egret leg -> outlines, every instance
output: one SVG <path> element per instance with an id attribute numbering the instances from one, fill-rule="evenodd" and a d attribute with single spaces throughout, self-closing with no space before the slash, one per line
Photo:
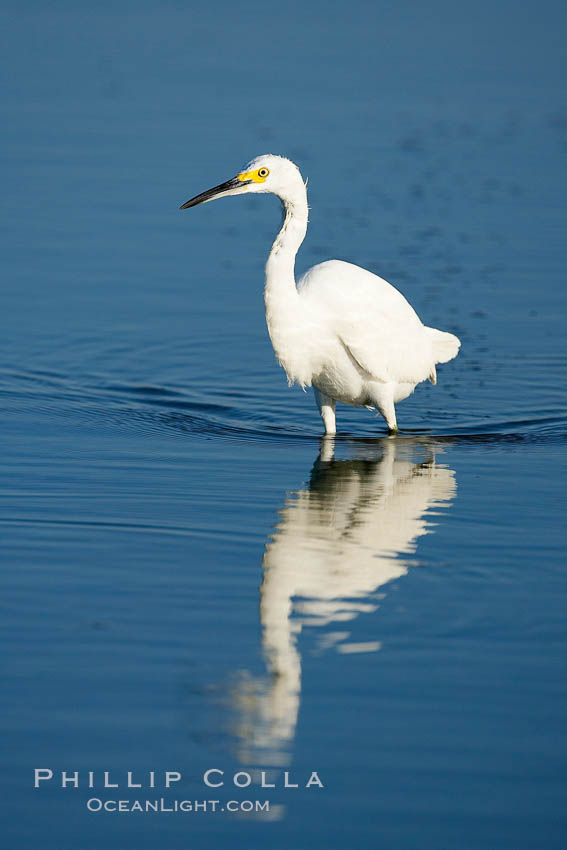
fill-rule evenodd
<path id="1" fill-rule="evenodd" d="M 325 435 L 329 435 L 332 436 L 336 434 L 336 423 L 335 410 L 336 404 L 335 400 L 321 392 L 315 387 L 314 388 L 315 400 L 324 424 L 325 430 Z"/>
<path id="2" fill-rule="evenodd" d="M 398 433 L 395 408 L 393 399 L 394 395 L 394 384 L 379 383 L 375 382 L 371 388 L 373 401 L 386 422 L 390 433 Z"/>

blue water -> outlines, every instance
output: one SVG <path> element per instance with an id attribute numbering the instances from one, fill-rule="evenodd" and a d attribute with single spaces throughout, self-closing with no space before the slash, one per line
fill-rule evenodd
<path id="1" fill-rule="evenodd" d="M 559 3 L 410 3 L 208 4 L 142 3 L 5 4 L 1 37 L 5 70 L 2 175 L 3 266 L 0 320 L 2 609 L 3 662 L 2 850 L 211 850 L 249 847 L 303 850 L 562 850 L 566 845 L 566 742 L 564 481 L 567 417 L 565 345 L 565 10 Z M 460 356 L 398 407 L 399 438 L 386 438 L 383 423 L 365 411 L 339 407 L 337 440 L 320 441 L 321 423 L 311 396 L 287 385 L 266 337 L 262 297 L 263 265 L 280 217 L 273 197 L 231 199 L 180 213 L 179 203 L 231 176 L 250 158 L 266 151 L 291 156 L 309 179 L 310 226 L 297 271 L 331 256 L 351 260 L 382 274 L 402 290 L 427 324 L 454 332 L 464 341 Z M 217 812 L 90 812 L 91 800 L 220 800 Z M 229 801 L 269 801 L 269 811 L 228 813 Z M 223 769 L 225 786 L 206 787 L 203 772 Z M 79 788 L 61 787 L 61 772 L 79 772 Z M 164 789 L 164 771 L 178 771 L 182 779 Z M 54 772 L 36 790 L 34 768 Z M 240 770 L 252 778 L 246 789 L 231 783 Z M 314 770 L 325 787 L 304 787 Z M 126 789 L 128 770 L 143 789 Z M 103 788 L 105 770 L 120 789 Z M 274 789 L 259 786 L 261 770 Z"/>

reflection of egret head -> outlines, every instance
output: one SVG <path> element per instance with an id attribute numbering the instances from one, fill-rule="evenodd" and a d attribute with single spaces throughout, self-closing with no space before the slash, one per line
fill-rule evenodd
<path id="1" fill-rule="evenodd" d="M 327 439 L 313 467 L 308 490 L 300 490 L 287 498 L 273 536 L 265 548 L 260 605 L 263 647 L 271 677 L 267 682 L 241 682 L 239 703 L 246 696 L 248 718 L 246 740 L 248 748 L 272 752 L 272 761 L 278 764 L 294 735 L 301 685 L 301 662 L 296 643 L 303 626 L 327 627 L 340 623 L 340 629 L 321 633 L 320 647 L 334 646 L 343 653 L 379 650 L 380 642 L 358 643 L 344 627 L 362 613 L 376 611 L 378 604 L 377 589 L 406 573 L 418 538 L 432 529 L 433 523 L 425 518 L 426 511 L 447 504 L 455 494 L 454 472 L 436 464 L 430 444 L 387 439 L 380 442 L 382 450 L 362 444 L 356 459 L 335 460 L 332 446 Z"/>

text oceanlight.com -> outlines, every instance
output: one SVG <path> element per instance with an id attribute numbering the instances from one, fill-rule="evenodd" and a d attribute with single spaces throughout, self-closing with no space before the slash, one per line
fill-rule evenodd
<path id="1" fill-rule="evenodd" d="M 243 800 L 239 801 L 231 800 L 227 801 L 213 800 L 167 800 L 163 798 L 150 800 L 103 800 L 99 798 L 90 798 L 85 805 L 90 812 L 144 813 L 153 812 L 172 813 L 227 812 L 270 812 L 270 800 Z"/>
<path id="2" fill-rule="evenodd" d="M 57 771 L 50 768 L 35 768 L 33 787 L 39 790 L 46 787 L 57 788 L 67 792 L 73 789 L 92 789 L 93 795 L 86 800 L 86 808 L 93 813 L 103 812 L 116 813 L 157 813 L 244 812 L 270 812 L 270 801 L 266 799 L 225 800 L 213 799 L 171 799 L 167 796 L 158 796 L 160 788 L 169 791 L 179 789 L 184 777 L 181 771 L 77 771 L 71 770 Z M 315 770 L 298 776 L 288 771 L 263 769 L 230 772 L 217 768 L 209 768 L 199 778 L 208 789 L 248 789 L 273 789 L 290 790 L 324 788 L 324 784 Z M 135 793 L 143 789 L 155 791 L 145 799 Z M 120 799 L 117 797 L 129 797 L 124 791 L 134 791 L 135 799 Z M 106 798 L 102 791 L 114 791 L 110 800 Z M 194 780 L 198 777 L 186 777 L 188 781 Z"/>

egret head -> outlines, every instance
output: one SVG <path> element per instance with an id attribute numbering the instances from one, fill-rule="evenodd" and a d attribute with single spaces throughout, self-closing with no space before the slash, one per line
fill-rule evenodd
<path id="1" fill-rule="evenodd" d="M 295 164 L 286 158 L 269 154 L 256 157 L 231 179 L 196 196 L 183 204 L 179 209 L 183 210 L 222 197 L 233 195 L 256 193 L 272 193 L 278 196 L 285 203 L 293 203 L 298 191 L 305 193 L 305 187 L 299 170 Z"/>

